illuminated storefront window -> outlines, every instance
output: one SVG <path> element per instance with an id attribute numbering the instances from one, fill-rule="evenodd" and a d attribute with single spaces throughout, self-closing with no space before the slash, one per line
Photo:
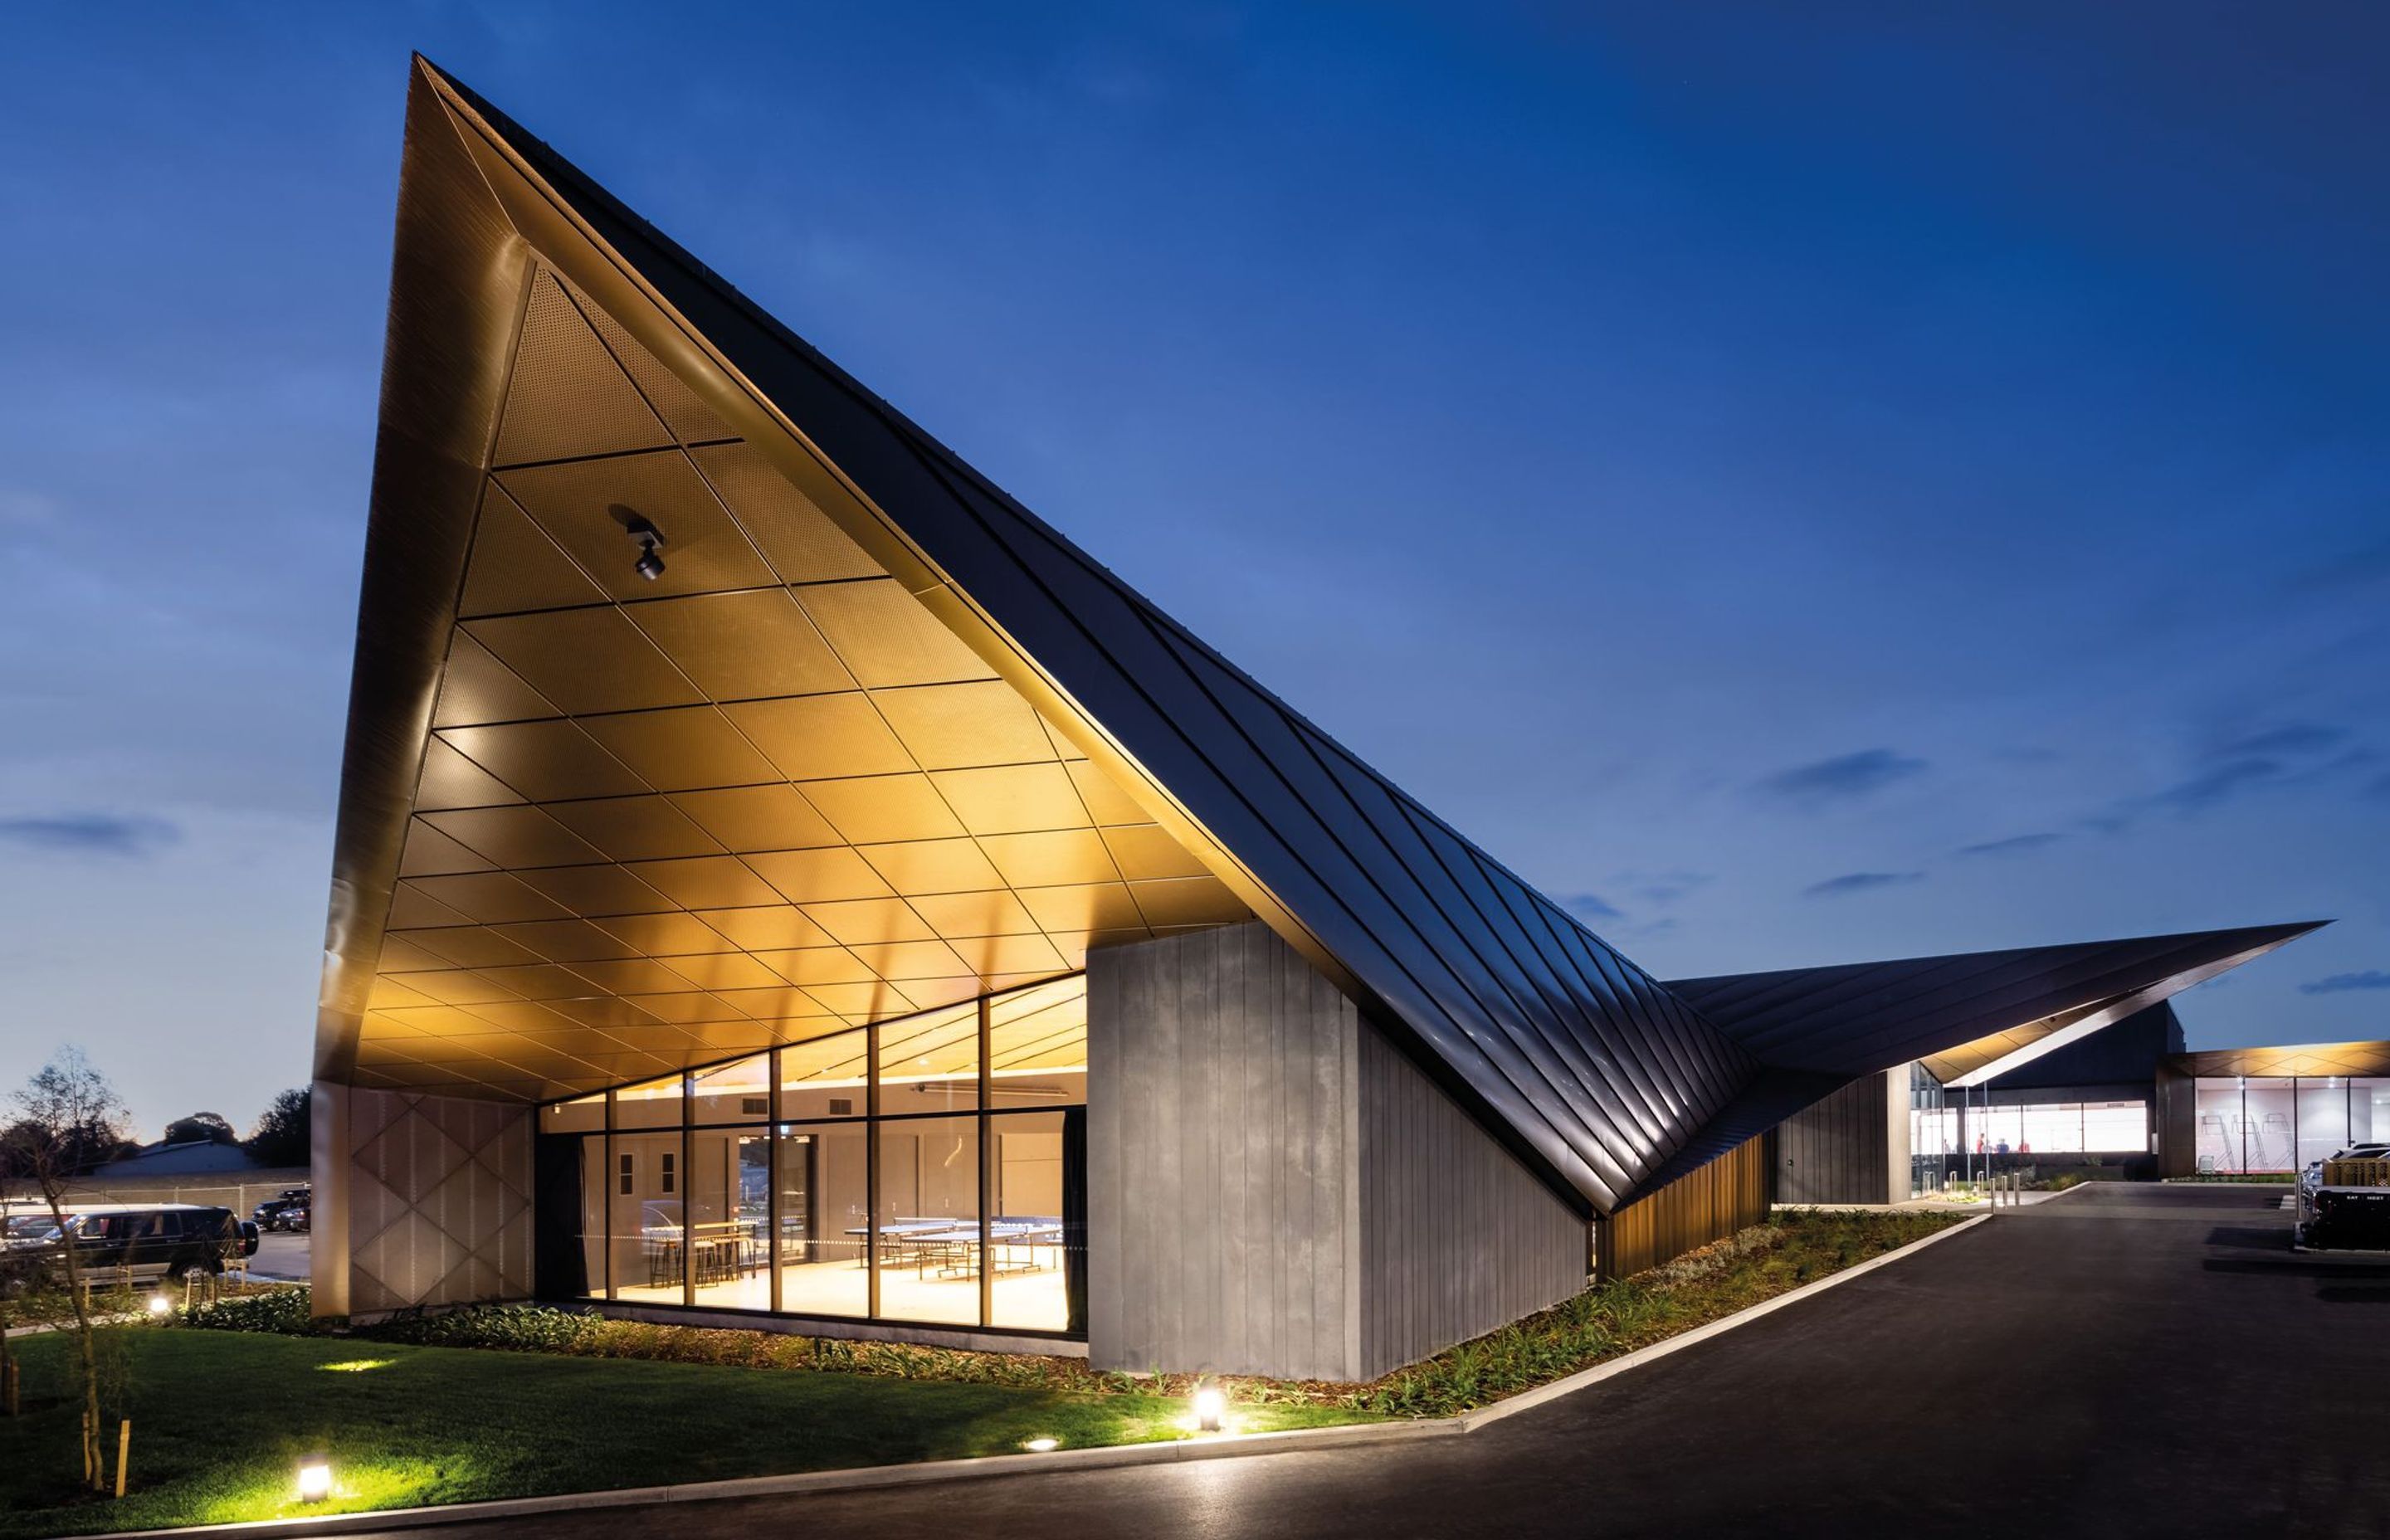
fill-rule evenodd
<path id="1" fill-rule="evenodd" d="M 539 1278 L 543 1294 L 634 1303 L 1073 1334 L 1085 1331 L 1086 981 L 1073 977 L 797 1043 L 682 1074 L 541 1108 L 537 1155 Z"/>
<path id="2" fill-rule="evenodd" d="M 1960 1109 L 1947 1106 L 1934 1115 L 1940 1126 L 1922 1136 L 1929 1142 L 1939 1140 L 1944 1149 L 1963 1155 L 2016 1156 L 2071 1154 L 2121 1155 L 2148 1153 L 2152 1147 L 2149 1103 L 2143 1100 L 1966 1106 L 1963 1112 L 1966 1144 L 1960 1144 Z"/>
<path id="3" fill-rule="evenodd" d="M 2339 1077 L 2229 1076 L 2198 1078 L 2194 1087 L 2196 1171 L 2203 1174 L 2290 1172 L 2327 1158 L 2354 1144 L 2390 1139 L 2390 1077 Z"/>

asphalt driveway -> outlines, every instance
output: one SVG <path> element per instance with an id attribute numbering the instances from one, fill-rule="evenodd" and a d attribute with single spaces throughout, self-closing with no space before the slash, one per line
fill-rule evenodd
<path id="1" fill-rule="evenodd" d="M 1670 1358 L 1459 1439 L 1148 1468 L 1026 1476 L 898 1490 L 573 1513 L 441 1533 L 600 1537 L 732 1536 L 796 1532 L 947 1540 L 966 1531 L 977 1537 L 1346 1535 L 1973 1534 L 2004 1537 L 2142 1534 L 2377 1535 L 2390 1530 L 2390 1258 L 2292 1254 L 2281 1189 L 2114 1185 L 2023 1210 Z"/>

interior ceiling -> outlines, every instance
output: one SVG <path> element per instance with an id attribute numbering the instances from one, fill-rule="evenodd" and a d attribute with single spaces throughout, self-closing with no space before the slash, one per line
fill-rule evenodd
<path id="1" fill-rule="evenodd" d="M 1079 969 L 1090 946 L 1245 920 L 1251 910 L 890 575 L 603 313 L 549 268 L 534 265 L 356 1060 L 357 1084 L 544 1097 L 568 1095 L 908 1014 Z M 638 576 L 632 515 L 662 533 L 661 578 Z"/>
<path id="2" fill-rule="evenodd" d="M 2334 1044 L 2274 1046 L 2199 1051 L 2169 1057 L 2167 1064 L 2193 1076 L 2297 1076 L 2319 1077 L 2390 1075 L 2390 1042 L 2370 1041 Z"/>

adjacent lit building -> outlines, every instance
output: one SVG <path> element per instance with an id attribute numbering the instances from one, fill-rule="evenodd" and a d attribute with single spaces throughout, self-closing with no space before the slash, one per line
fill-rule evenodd
<path id="1" fill-rule="evenodd" d="M 1366 1379 L 1757 1220 L 1778 1193 L 1907 1188 L 1918 1103 L 2016 1068 L 2301 933 L 2294 925 L 1663 984 L 1377 774 L 493 109 L 418 60 L 411 85 L 382 401 L 315 1061 L 316 1308 L 353 1314 L 532 1296 L 636 1314 L 1089 1354 L 1101 1365 Z"/>

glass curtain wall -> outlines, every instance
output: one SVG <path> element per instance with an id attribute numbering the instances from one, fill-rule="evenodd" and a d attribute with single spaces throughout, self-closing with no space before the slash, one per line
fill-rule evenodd
<path id="1" fill-rule="evenodd" d="M 1941 1188 L 1948 1158 L 1955 1147 L 1955 1134 L 1947 1114 L 1944 1085 L 1920 1064 L 1910 1064 L 1909 1146 L 1911 1154 L 1911 1196 L 1922 1196 Z"/>
<path id="2" fill-rule="evenodd" d="M 2148 1101 L 2123 1101 L 1982 1106 L 1970 1104 L 1963 1114 L 1972 1154 L 1997 1156 L 2043 1154 L 2147 1154 L 2152 1145 Z M 1958 1152 L 1958 1108 L 1912 1112 L 1912 1124 L 1925 1123 L 1922 1148 L 1930 1148 L 1938 1136 L 1945 1150 Z"/>
<path id="3" fill-rule="evenodd" d="M 2289 1173 L 2358 1143 L 2390 1140 L 2390 1077 L 2200 1077 L 2194 1087 L 2196 1169 L 2203 1174 Z"/>
<path id="4" fill-rule="evenodd" d="M 1072 1334 L 1085 1331 L 1085 978 L 1073 977 L 796 1044 L 674 1077 L 541 1108 L 538 1149 L 540 1289 L 546 1296 Z"/>

